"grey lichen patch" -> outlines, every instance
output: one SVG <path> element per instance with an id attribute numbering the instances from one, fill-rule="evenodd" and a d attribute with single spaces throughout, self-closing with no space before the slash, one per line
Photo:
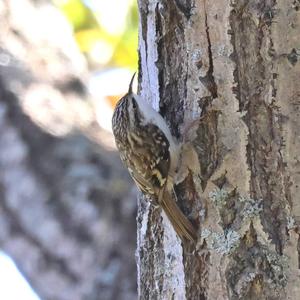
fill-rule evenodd
<path id="1" fill-rule="evenodd" d="M 205 239 L 209 237 L 211 235 L 211 231 L 209 230 L 210 229 L 204 228 L 201 233 L 201 238 Z"/>
<path id="2" fill-rule="evenodd" d="M 239 199 L 240 202 L 244 204 L 241 214 L 244 218 L 253 218 L 259 216 L 259 214 L 262 210 L 262 199 L 260 199 L 256 200 L 249 197 L 240 196 Z"/>
<path id="3" fill-rule="evenodd" d="M 227 184 L 225 189 L 225 187 L 220 188 L 216 188 L 210 192 L 208 196 L 209 198 L 213 203 L 217 209 L 220 217 L 220 225 L 224 228 L 222 229 L 226 230 L 231 227 L 234 222 L 236 218 L 237 208 L 236 210 L 237 194 L 236 189 L 228 185 Z"/>
<path id="4" fill-rule="evenodd" d="M 287 229 L 290 230 L 295 229 L 297 226 L 295 220 L 292 216 L 289 216 L 287 219 Z"/>
<path id="5" fill-rule="evenodd" d="M 268 299 L 281 299 L 284 292 L 284 289 L 288 281 L 288 264 L 287 257 L 278 254 L 257 241 L 255 232 L 253 226 L 252 226 L 244 237 L 240 239 L 240 243 L 236 250 L 231 252 L 232 259 L 226 271 L 228 278 L 229 288 L 233 294 L 238 299 L 260 299 L 261 295 L 268 295 Z M 251 242 L 249 242 L 249 237 L 252 235 Z"/>
<path id="6" fill-rule="evenodd" d="M 225 255 L 230 253 L 235 249 L 236 249 L 239 244 L 239 241 L 241 237 L 239 233 L 231 229 L 227 230 L 222 233 L 218 233 L 211 230 L 207 228 L 203 228 L 202 232 L 201 233 L 201 238 L 198 243 L 197 247 L 199 250 L 204 243 L 208 245 L 208 250 L 215 251 L 219 254 Z"/>
<path id="7" fill-rule="evenodd" d="M 227 190 L 222 188 L 220 189 L 216 189 L 212 191 L 209 193 L 209 197 L 213 202 L 216 207 L 221 208 L 226 204 L 226 200 L 227 200 L 229 194 Z"/>
<path id="8" fill-rule="evenodd" d="M 269 266 L 268 270 L 269 270 L 268 282 L 273 288 L 277 290 L 285 287 L 287 283 L 288 260 L 288 257 L 283 255 L 279 255 L 275 252 L 272 252 L 265 250 L 265 255 L 267 263 L 268 261 Z"/>
<path id="9" fill-rule="evenodd" d="M 245 295 L 247 290 L 248 290 L 250 285 L 254 282 L 255 278 L 259 277 L 258 276 L 258 273 L 253 271 L 252 269 L 248 270 L 244 270 L 246 271 L 240 276 L 238 281 L 235 286 L 235 292 L 239 295 Z"/>
<path id="10" fill-rule="evenodd" d="M 223 233 L 216 233 L 214 231 L 211 235 L 211 240 L 210 238 L 209 244 L 210 248 L 220 254 L 228 254 L 239 245 L 240 237 L 239 233 L 235 231 L 230 229 L 231 230 L 226 231 Z"/>
<path id="11" fill-rule="evenodd" d="M 199 216 L 200 220 L 204 220 L 207 213 L 205 208 L 201 208 L 199 211 Z"/>
<path id="12" fill-rule="evenodd" d="M 224 230 L 228 230 L 229 228 L 233 228 L 238 231 L 242 234 L 244 227 L 249 225 L 249 221 L 259 220 L 259 215 L 263 210 L 262 203 L 262 199 L 254 199 L 247 195 L 246 196 L 242 196 L 238 193 L 237 189 L 231 189 L 223 187 L 221 188 L 217 188 L 209 193 L 209 198 L 213 203 L 217 209 L 220 217 L 220 224 Z"/>

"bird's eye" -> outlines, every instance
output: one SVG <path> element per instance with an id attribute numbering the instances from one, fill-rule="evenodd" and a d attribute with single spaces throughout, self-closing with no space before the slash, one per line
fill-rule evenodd
<path id="1" fill-rule="evenodd" d="M 135 100 L 136 99 L 132 99 L 132 105 L 133 109 L 137 109 L 137 104 Z"/>

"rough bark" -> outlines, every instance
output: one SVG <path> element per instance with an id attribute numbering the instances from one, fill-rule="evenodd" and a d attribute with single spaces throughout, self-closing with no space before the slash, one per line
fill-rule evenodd
<path id="1" fill-rule="evenodd" d="M 47 1 L 1 1 L 0 6 L 0 175 L 0 248 L 12 257 L 19 268 L 42 299 L 56 300 L 103 299 L 136 299 L 136 283 L 134 253 L 136 236 L 135 217 L 136 207 L 133 190 L 127 173 L 121 165 L 117 153 L 108 148 L 105 140 L 109 138 L 97 125 L 92 102 L 83 80 L 87 72 L 84 61 L 76 47 L 71 31 L 66 22 L 57 10 Z"/>
<path id="2" fill-rule="evenodd" d="M 184 139 L 192 142 L 197 153 L 201 171 L 188 170 L 184 181 L 175 187 L 181 207 L 198 228 L 199 241 L 195 250 L 192 245 L 183 245 L 177 237 L 165 217 L 141 199 L 138 212 L 138 272 L 139 298 L 147 299 L 298 299 L 300 290 L 300 249 L 299 245 L 300 221 L 300 165 L 299 161 L 300 137 L 299 133 L 300 121 L 300 42 L 300 2 L 295 0 L 239 1 L 215 0 L 199 0 L 191 1 L 171 0 L 155 1 L 139 0 L 140 26 L 139 46 L 140 66 L 140 92 L 166 119 L 174 135 L 180 142 Z"/>

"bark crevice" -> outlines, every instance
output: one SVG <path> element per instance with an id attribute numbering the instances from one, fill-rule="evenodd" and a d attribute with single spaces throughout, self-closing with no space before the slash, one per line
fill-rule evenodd
<path id="1" fill-rule="evenodd" d="M 209 67 L 206 76 L 202 77 L 200 76 L 199 78 L 202 84 L 207 88 L 211 95 L 212 99 L 213 99 L 217 98 L 218 94 L 217 84 L 216 84 L 214 76 L 214 62 L 212 52 L 212 48 L 208 20 L 206 4 L 206 0 L 204 2 L 205 23 L 205 28 L 207 41 L 208 49 L 207 48 L 209 63 Z"/>

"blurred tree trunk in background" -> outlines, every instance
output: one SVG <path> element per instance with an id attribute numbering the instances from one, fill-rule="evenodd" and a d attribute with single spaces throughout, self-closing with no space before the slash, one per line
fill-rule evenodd
<path id="1" fill-rule="evenodd" d="M 90 98 L 81 79 L 87 75 L 85 63 L 74 42 L 70 28 L 58 11 L 48 1 L 11 1 L 7 0 L 0 3 L 0 191 L 0 248 L 12 257 L 22 272 L 42 299 L 54 300 L 131 299 L 136 298 L 136 283 L 134 254 L 136 237 L 134 191 L 130 183 L 127 173 L 121 165 L 118 156 L 105 141 L 112 138 L 98 127 Z"/>
<path id="2" fill-rule="evenodd" d="M 138 210 L 138 282 L 140 299 L 273 299 L 299 299 L 300 291 L 300 200 L 300 137 L 299 133 L 300 123 L 300 2 L 291 0 L 268 1 L 252 0 L 248 1 L 206 0 L 184 1 L 180 0 L 156 1 L 139 0 L 140 26 L 139 48 L 140 62 L 140 92 L 166 119 L 174 135 L 182 141 L 184 131 L 196 149 L 201 167 L 199 174 L 190 170 L 183 181 L 175 187 L 181 207 L 198 228 L 199 236 L 197 251 L 189 244 L 182 246 L 164 215 L 142 200 Z M 192 120 L 196 120 L 195 126 L 190 126 Z"/>

